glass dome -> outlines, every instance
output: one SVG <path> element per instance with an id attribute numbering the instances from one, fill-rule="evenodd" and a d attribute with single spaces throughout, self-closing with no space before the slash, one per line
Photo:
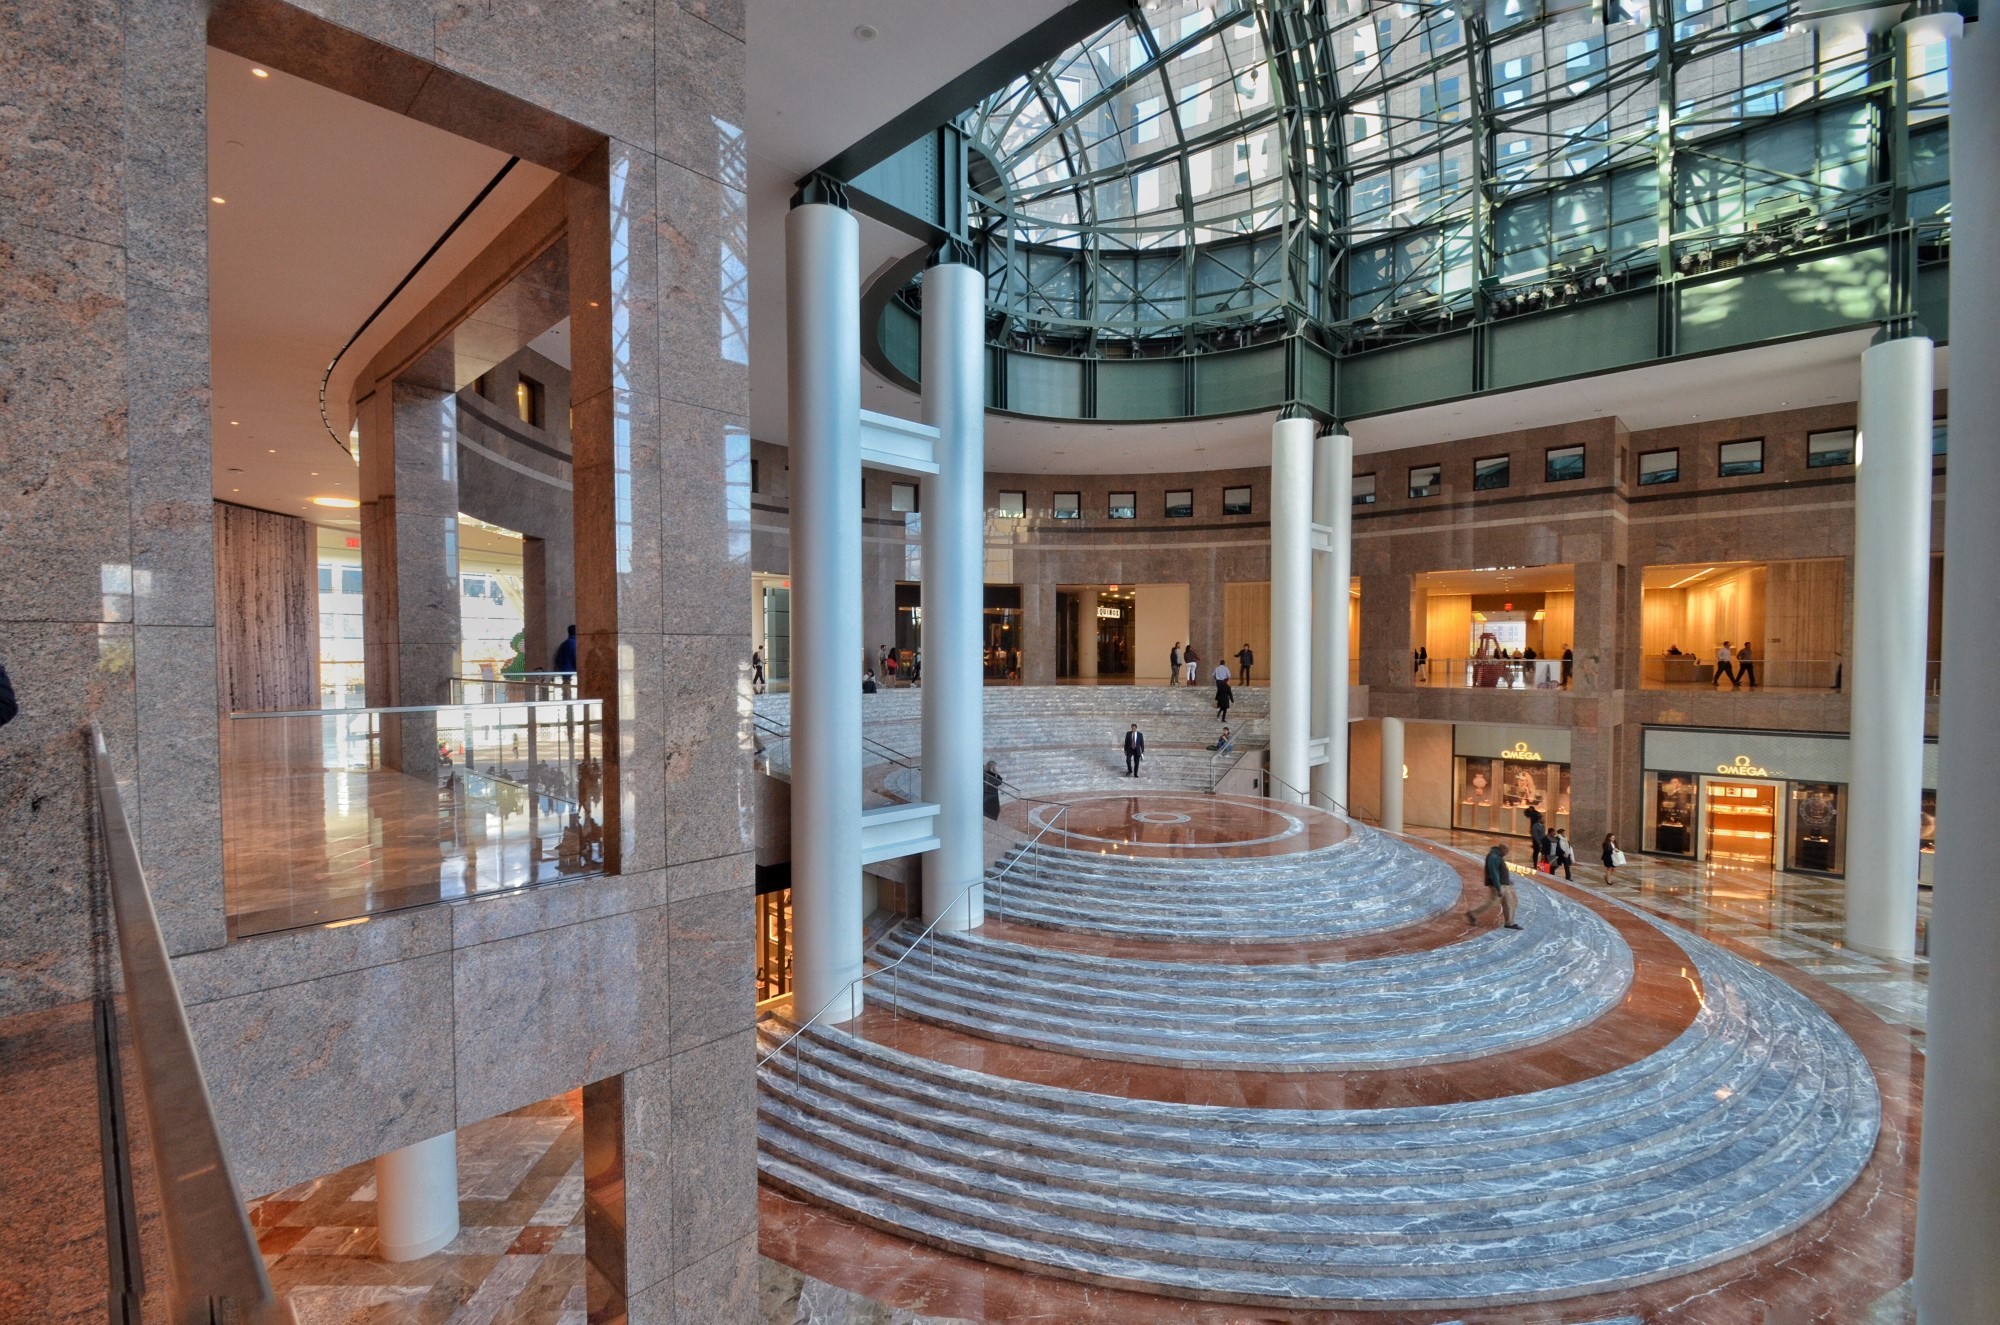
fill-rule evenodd
<path id="1" fill-rule="evenodd" d="M 1525 310 L 1543 298 L 1611 290 L 1695 269 L 1742 244 L 1821 244 L 1898 223 L 1941 229 L 1948 212 L 1943 126 L 1949 88 L 1943 43 L 1909 46 L 1852 19 L 1814 22 L 1787 0 L 1423 0 L 1152 0 L 986 101 L 962 118 L 973 152 L 974 229 L 1006 336 L 1053 352 L 1135 355 L 1230 347 L 1304 328 L 1335 340 Z M 1882 149 L 1906 128 L 1910 186 L 1899 187 Z"/>

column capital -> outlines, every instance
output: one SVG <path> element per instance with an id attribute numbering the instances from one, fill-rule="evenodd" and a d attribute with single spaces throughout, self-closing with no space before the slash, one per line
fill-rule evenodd
<path id="1" fill-rule="evenodd" d="M 811 204 L 821 204 L 835 206 L 844 211 L 851 210 L 847 189 L 845 183 L 823 173 L 814 173 L 801 182 L 790 203 L 793 208 Z"/>
<path id="2" fill-rule="evenodd" d="M 926 269 L 947 265 L 962 265 L 977 268 L 973 248 L 968 241 L 957 236 L 948 236 L 931 249 L 924 263 Z"/>

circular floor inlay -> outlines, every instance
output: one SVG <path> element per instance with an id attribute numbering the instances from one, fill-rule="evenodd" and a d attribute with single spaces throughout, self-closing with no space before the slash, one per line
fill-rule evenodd
<path id="1" fill-rule="evenodd" d="M 1033 829 L 1049 829 L 1051 837 L 1094 847 L 1137 847 L 1221 851 L 1281 843 L 1305 833 L 1307 826 L 1302 817 L 1258 803 L 1208 796 L 1145 793 L 1127 796 L 1097 795 L 1077 797 L 1062 804 L 1046 803 L 1035 806 L 1026 818 Z"/>

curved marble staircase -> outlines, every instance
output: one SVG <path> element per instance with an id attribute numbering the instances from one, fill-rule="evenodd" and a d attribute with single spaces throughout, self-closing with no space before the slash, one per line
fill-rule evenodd
<path id="1" fill-rule="evenodd" d="M 1695 1022 L 1662 1050 L 1600 1076 L 1482 1101 L 1390 1109 L 1248 1109 L 1129 1099 L 976 1072 L 816 1026 L 763 1068 L 759 1165 L 773 1187 L 937 1248 L 1062 1277 L 1201 1299 L 1306 1307 L 1449 1309 L 1559 1299 L 1685 1274 L 1768 1244 L 1820 1213 L 1855 1179 L 1874 1147 L 1881 1105 L 1866 1058 L 1824 1013 L 1777 978 L 1675 927 L 1644 918 L 1681 949 L 1703 992 Z M 1616 1001 L 1632 977 L 1632 955 L 1614 928 L 1553 889 L 1522 884 L 1522 932 L 1481 931 L 1440 949 L 1341 963 L 1268 967 L 1170 961 L 1170 938 L 1190 935 L 1175 910 L 1286 942 L 1312 927 L 1312 904 L 1281 911 L 1313 878 L 1374 852 L 1421 854 L 1382 836 L 1359 833 L 1344 844 L 1288 857 L 1231 858 L 1222 881 L 1182 862 L 1036 850 L 1044 922 L 1094 934 L 1144 904 L 1163 959 L 1143 962 L 964 935 L 934 937 L 869 997 L 965 1035 L 1073 1055 L 1225 1069 L 1346 1069 L 1482 1057 L 1579 1027 Z M 907 949 L 911 931 L 898 928 L 879 945 L 882 958 Z M 1407 923 L 1431 905 L 1407 898 L 1389 911 Z M 766 1050 L 783 1030 L 766 1024 Z"/>

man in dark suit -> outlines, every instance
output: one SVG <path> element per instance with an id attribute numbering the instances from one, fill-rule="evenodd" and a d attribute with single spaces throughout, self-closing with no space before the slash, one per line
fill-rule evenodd
<path id="1" fill-rule="evenodd" d="M 1145 748 L 1144 737 L 1137 724 L 1133 723 L 1125 736 L 1123 745 L 1127 768 L 1127 776 L 1137 777 Z"/>

